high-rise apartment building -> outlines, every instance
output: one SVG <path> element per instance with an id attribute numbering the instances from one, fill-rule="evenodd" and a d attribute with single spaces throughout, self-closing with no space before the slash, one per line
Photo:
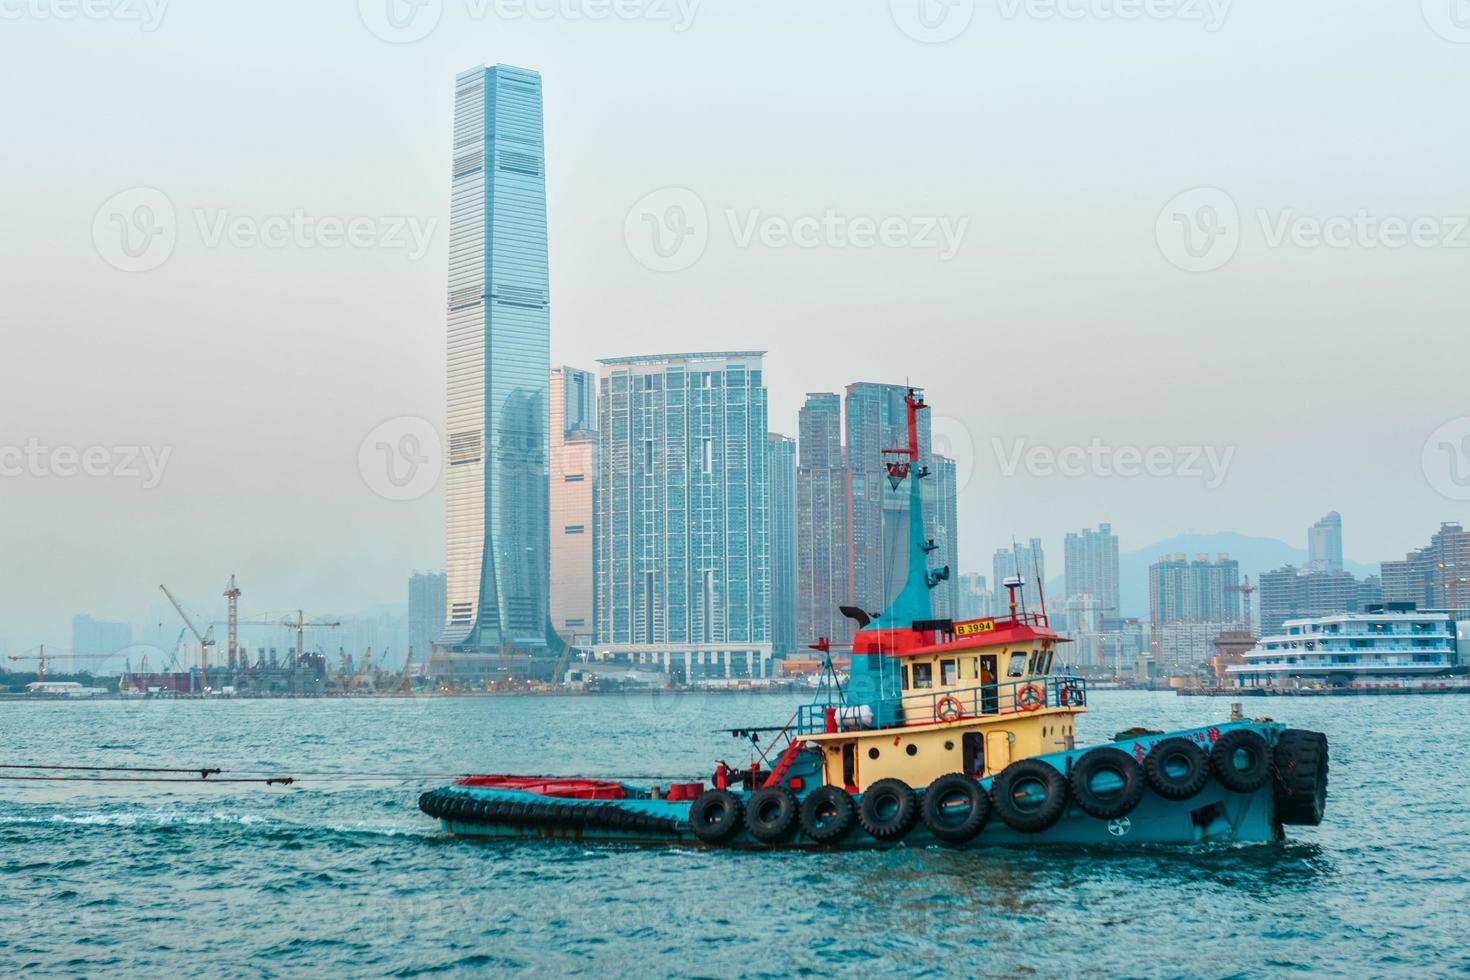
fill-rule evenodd
<path id="1" fill-rule="evenodd" d="M 1386 602 L 1413 602 L 1421 609 L 1453 610 L 1457 612 L 1470 612 L 1470 534 L 1457 522 L 1444 522 L 1427 547 L 1409 552 L 1403 561 L 1383 562 L 1382 567 L 1382 599 Z"/>
<path id="2" fill-rule="evenodd" d="M 931 590 L 931 599 L 935 618 L 952 619 L 957 617 L 959 608 L 958 577 L 958 494 L 956 461 L 936 453 L 932 458 L 929 476 L 921 482 L 927 535 L 938 547 L 931 555 L 930 568 L 946 568 L 948 577 L 937 582 Z"/>
<path id="3" fill-rule="evenodd" d="M 596 535 L 597 657 L 666 671 L 675 682 L 769 674 L 772 647 L 769 614 L 771 580 L 767 451 L 767 395 L 762 376 L 763 351 L 622 357 L 604 360 L 599 384 Z"/>
<path id="4" fill-rule="evenodd" d="M 1347 571 L 1331 572 L 1286 567 L 1261 574 L 1259 583 L 1261 636 L 1268 636 L 1280 631 L 1284 622 L 1290 619 L 1315 618 L 1338 613 L 1362 611 L 1367 605 L 1381 601 L 1381 585 L 1376 577 L 1360 581 Z"/>
<path id="5" fill-rule="evenodd" d="M 552 626 L 566 642 L 591 642 L 594 630 L 594 498 L 596 441 L 595 376 L 590 372 L 565 366 L 552 369 L 550 376 L 550 477 L 549 496 L 550 518 L 550 610 Z"/>
<path id="6" fill-rule="evenodd" d="M 768 509 L 771 579 L 769 620 L 774 654 L 784 656 L 798 648 L 797 629 L 798 594 L 797 513 L 797 443 L 794 438 L 776 433 L 767 433 L 767 476 L 770 493 Z"/>
<path id="7" fill-rule="evenodd" d="M 1240 583 L 1239 562 L 1222 553 L 1214 561 L 1207 555 L 1200 555 L 1191 561 L 1184 555 L 1163 556 L 1149 568 L 1151 620 L 1157 624 L 1198 621 L 1236 623 L 1242 619 L 1240 593 L 1231 590 Z"/>
<path id="8" fill-rule="evenodd" d="M 408 593 L 408 644 L 418 662 L 423 663 L 429 659 L 431 646 L 440 634 L 446 618 L 446 577 L 443 571 L 415 573 L 409 580 Z"/>
<path id="9" fill-rule="evenodd" d="M 992 586 L 998 607 L 1004 607 L 1004 611 L 1008 611 L 1010 593 L 1005 587 L 1005 579 L 1019 576 L 1024 582 L 1024 596 L 1019 589 L 1016 594 L 1018 602 L 1023 600 L 1032 611 L 1039 611 L 1040 600 L 1045 578 L 1045 557 L 1040 538 L 1031 538 L 1026 545 L 1017 545 L 1012 549 L 998 549 L 993 556 L 993 570 Z"/>
<path id="10" fill-rule="evenodd" d="M 964 573 L 959 575 L 957 587 L 958 605 L 954 618 L 958 620 L 968 620 L 996 615 L 995 597 L 990 588 L 986 576 L 976 573 Z"/>
<path id="11" fill-rule="evenodd" d="M 110 655 L 125 649 L 132 644 L 133 629 L 130 624 L 98 620 L 84 614 L 73 616 L 71 627 L 71 651 L 86 655 Z M 81 668 L 94 667 L 98 665 L 81 663 Z"/>
<path id="12" fill-rule="evenodd" d="M 1079 533 L 1067 533 L 1064 544 L 1065 580 L 1065 599 L 1069 601 L 1074 597 L 1084 595 L 1095 598 L 1104 617 L 1114 619 L 1120 617 L 1119 562 L 1118 539 L 1112 534 L 1110 524 L 1103 523 L 1096 530 L 1084 529 Z"/>
<path id="13" fill-rule="evenodd" d="M 549 296 L 541 78 L 533 71 L 501 65 L 471 69 L 456 78 L 449 247 L 448 319 L 447 620 L 439 642 L 459 674 L 480 674 L 493 670 L 491 653 L 545 653 L 549 626 L 548 560 Z"/>
<path id="14" fill-rule="evenodd" d="M 850 642 L 852 623 L 841 614 L 838 607 L 852 604 L 849 475 L 843 443 L 841 398 L 835 393 L 810 393 L 799 413 L 797 491 L 797 641 L 805 645 L 824 637 L 835 643 Z"/>
<path id="15" fill-rule="evenodd" d="M 1331 511 L 1308 530 L 1308 572 L 1342 572 L 1344 567 L 1343 558 L 1342 520 L 1339 512 Z"/>

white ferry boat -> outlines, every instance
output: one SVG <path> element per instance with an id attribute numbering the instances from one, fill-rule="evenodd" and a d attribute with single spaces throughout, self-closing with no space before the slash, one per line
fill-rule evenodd
<path id="1" fill-rule="evenodd" d="M 1370 606 L 1368 611 L 1285 621 L 1280 633 L 1264 637 L 1244 657 L 1244 662 L 1226 668 L 1236 687 L 1266 693 L 1342 692 L 1347 693 L 1470 693 L 1470 667 L 1460 660 L 1457 621 L 1448 613 L 1419 611 L 1410 603 L 1394 603 L 1387 606 Z"/>

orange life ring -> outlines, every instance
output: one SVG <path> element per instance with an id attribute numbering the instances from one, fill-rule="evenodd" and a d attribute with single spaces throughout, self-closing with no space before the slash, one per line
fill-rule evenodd
<path id="1" fill-rule="evenodd" d="M 1017 705 L 1024 711 L 1033 711 L 1038 710 L 1046 704 L 1046 695 L 1042 689 L 1033 684 L 1028 684 L 1017 691 Z"/>
<path id="2" fill-rule="evenodd" d="M 935 711 L 936 720 L 942 722 L 952 722 L 962 720 L 966 717 L 966 713 L 961 702 L 954 695 L 945 695 L 936 702 Z"/>

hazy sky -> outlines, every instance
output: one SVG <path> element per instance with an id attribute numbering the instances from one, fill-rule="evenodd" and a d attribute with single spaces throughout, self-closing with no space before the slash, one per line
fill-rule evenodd
<path id="1" fill-rule="evenodd" d="M 1470 175 L 1464 95 L 1470 85 L 1470 18 L 1453 19 L 1454 1 L 1226 3 L 1221 0 L 923 0 L 637 0 L 392 0 L 256 0 L 0 0 L 1 105 L 0 639 L 64 643 L 73 612 L 132 619 L 155 600 L 157 582 L 216 603 L 229 573 L 240 575 L 244 611 L 349 610 L 403 598 L 409 572 L 442 565 L 442 485 L 410 501 L 372 470 L 379 423 L 444 414 L 444 311 L 453 75 L 473 64 L 503 62 L 540 70 L 545 86 L 554 363 L 666 350 L 767 348 L 772 428 L 793 434 L 802 395 L 866 379 L 923 384 L 962 470 L 961 568 L 987 571 L 994 547 L 1039 534 L 1059 561 L 1063 531 L 1109 519 L 1127 551 L 1182 531 L 1231 529 L 1298 542 L 1326 509 L 1342 511 L 1348 557 L 1376 562 L 1423 543 L 1441 520 L 1470 518 L 1470 291 Z M 417 430 L 400 421 L 384 431 L 394 447 Z"/>

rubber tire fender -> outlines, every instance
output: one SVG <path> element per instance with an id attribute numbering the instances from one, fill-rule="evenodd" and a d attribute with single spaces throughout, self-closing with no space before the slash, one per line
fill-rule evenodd
<path id="1" fill-rule="evenodd" d="M 1318 826 L 1323 820 L 1327 800 L 1329 761 L 1328 739 L 1323 733 L 1303 730 L 1287 729 L 1280 734 L 1273 752 L 1275 775 L 1273 791 L 1276 821 L 1285 825 Z"/>
<path id="2" fill-rule="evenodd" d="M 843 839 L 851 830 L 857 820 L 857 808 L 849 794 L 840 787 L 824 785 L 817 788 L 802 801 L 799 816 L 802 831 L 805 836 L 818 843 L 832 843 Z M 827 807 L 832 810 L 831 816 L 824 819 L 823 812 Z"/>
<path id="3" fill-rule="evenodd" d="M 743 824 L 744 807 L 739 798 L 727 790 L 711 789 L 701 794 L 691 805 L 688 818 L 691 830 L 698 839 L 706 843 L 722 843 L 737 833 Z"/>
<path id="4" fill-rule="evenodd" d="M 945 843 L 960 844 L 970 841 L 984 829 L 993 811 L 989 797 L 975 779 L 963 773 L 952 773 L 937 777 L 926 789 L 922 797 L 921 814 L 925 825 L 932 835 Z M 957 793 L 962 795 L 970 807 L 962 820 L 957 823 L 949 821 L 943 808 L 947 798 L 952 798 Z"/>
<path id="5" fill-rule="evenodd" d="M 870 785 L 862 795 L 858 808 L 858 819 L 865 831 L 877 840 L 888 841 L 900 839 L 908 833 L 918 818 L 918 803 L 915 791 L 905 782 L 896 778 L 883 778 Z M 885 815 L 881 810 L 887 804 L 893 804 L 893 812 Z"/>
<path id="6" fill-rule="evenodd" d="M 1073 765 L 1069 778 L 1072 797 L 1079 808 L 1092 817 L 1105 820 L 1121 818 L 1134 810 L 1142 799 L 1146 788 L 1146 778 L 1142 767 L 1132 755 L 1116 747 L 1104 746 L 1086 751 Z M 1100 772 L 1111 771 L 1119 777 L 1123 784 L 1121 790 L 1103 795 L 1092 788 L 1092 780 Z"/>
<path id="7" fill-rule="evenodd" d="M 799 805 L 794 793 L 786 786 L 771 786 L 757 789 L 746 802 L 745 815 L 745 826 L 754 838 L 764 843 L 775 843 L 787 837 L 796 827 L 798 817 Z"/>
<path id="8" fill-rule="evenodd" d="M 1210 771 L 1219 783 L 1232 792 L 1246 794 L 1255 792 L 1271 780 L 1273 771 L 1272 750 L 1265 738 L 1251 729 L 1235 729 L 1222 734 L 1210 751 L 1209 762 Z M 1248 763 L 1245 769 L 1237 768 L 1235 756 L 1242 751 L 1247 755 Z"/>
<path id="9" fill-rule="evenodd" d="M 1182 737 L 1172 737 L 1163 740 L 1153 747 L 1143 762 L 1144 771 L 1150 785 L 1158 795 L 1170 800 L 1179 801 L 1190 799 L 1204 789 L 1210 777 L 1210 769 L 1205 752 L 1190 739 Z M 1172 775 L 1167 768 L 1171 762 L 1182 762 L 1186 768 L 1185 774 L 1178 776 Z"/>
<path id="10" fill-rule="evenodd" d="M 1034 834 L 1047 830 L 1059 821 L 1066 811 L 1069 797 L 1069 787 L 1065 776 L 1052 765 L 1037 759 L 1025 759 L 1012 763 L 993 780 L 991 790 L 991 801 L 996 813 L 1008 827 L 1022 833 Z M 1045 795 L 1040 805 L 1034 809 L 1023 809 L 1016 800 L 1015 791 L 1017 784 L 1026 779 L 1035 779 L 1043 785 Z"/>

